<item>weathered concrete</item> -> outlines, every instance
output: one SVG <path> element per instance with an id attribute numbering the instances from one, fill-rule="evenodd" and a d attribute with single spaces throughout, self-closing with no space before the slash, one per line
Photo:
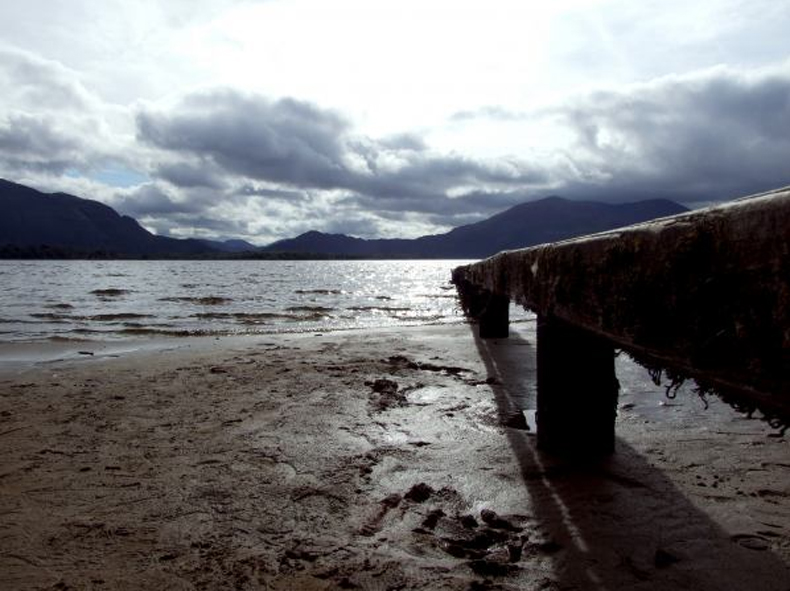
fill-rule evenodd
<path id="1" fill-rule="evenodd" d="M 747 410 L 759 408 L 767 415 L 790 421 L 790 187 L 717 206 L 595 235 L 498 254 L 478 263 L 456 268 L 452 277 L 460 293 L 486 293 L 511 299 L 545 318 L 556 319 L 604 338 L 646 364 L 694 379 L 705 388 L 711 388 Z"/>

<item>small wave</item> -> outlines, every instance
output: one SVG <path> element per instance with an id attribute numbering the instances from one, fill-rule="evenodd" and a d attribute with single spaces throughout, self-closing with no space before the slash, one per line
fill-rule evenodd
<path id="1" fill-rule="evenodd" d="M 162 329 L 151 327 L 128 327 L 118 331 L 121 334 L 136 336 L 154 336 L 183 337 L 206 336 L 222 335 L 231 334 L 230 331 L 221 331 L 177 329 Z"/>
<path id="2" fill-rule="evenodd" d="M 84 343 L 95 342 L 90 339 L 75 337 L 71 337 L 59 335 L 55 335 L 47 338 L 47 340 L 52 342 L 75 343 Z"/>
<path id="3" fill-rule="evenodd" d="M 46 320 L 54 322 L 74 322 L 85 321 L 108 322 L 114 322 L 124 320 L 129 320 L 150 317 L 149 315 L 134 313 L 124 313 L 102 314 L 86 316 L 54 313 L 34 313 L 29 315 L 37 319 Z"/>
<path id="4" fill-rule="evenodd" d="M 45 307 L 50 309 L 67 310 L 72 309 L 75 307 L 73 305 L 66 303 L 56 303 L 54 304 L 50 304 L 45 306 Z"/>
<path id="5" fill-rule="evenodd" d="M 303 315 L 294 317 L 292 320 L 294 321 L 298 321 L 302 322 L 307 321 L 317 321 L 326 319 L 328 316 L 328 314 L 321 312 L 314 312 Z"/>
<path id="6" fill-rule="evenodd" d="M 292 314 L 274 313 L 234 313 L 233 318 L 238 321 L 243 323 L 252 324 L 265 323 L 266 321 L 277 320 L 292 320 L 298 317 Z"/>
<path id="7" fill-rule="evenodd" d="M 103 330 L 87 328 L 83 327 L 78 327 L 80 328 L 75 328 L 68 331 L 70 333 L 83 334 L 87 334 L 106 335 L 111 334 L 115 331 L 111 330 Z"/>
<path id="8" fill-rule="evenodd" d="M 292 318 L 282 315 L 267 315 L 263 316 L 251 315 L 239 315 L 234 317 L 234 320 L 243 325 L 263 325 L 270 324 L 274 321 L 279 320 L 291 320 Z"/>
<path id="9" fill-rule="evenodd" d="M 198 287 L 198 284 L 194 283 L 182 283 L 184 284 L 180 284 L 180 287 L 187 289 L 193 289 Z"/>
<path id="10" fill-rule="evenodd" d="M 159 298 L 158 301 L 177 302 L 186 302 L 201 305 L 224 305 L 232 302 L 232 299 L 218 296 L 195 297 L 183 296 L 173 296 L 169 297 Z"/>
<path id="11" fill-rule="evenodd" d="M 101 330 L 85 328 L 77 328 L 68 332 L 72 334 L 85 335 L 95 335 L 99 338 L 103 339 L 112 335 L 138 336 L 147 335 L 178 336 L 198 336 L 204 334 L 214 334 L 207 331 L 193 331 L 185 329 L 165 329 L 149 326 L 140 325 L 142 326 L 125 326 L 121 328 L 113 330 Z M 68 339 L 75 339 L 79 337 L 61 336 L 61 338 Z"/>
<path id="12" fill-rule="evenodd" d="M 42 320 L 47 320 L 53 322 L 67 322 L 75 320 L 75 318 L 67 314 L 49 313 L 31 313 L 30 316 L 37 319 Z"/>
<path id="13" fill-rule="evenodd" d="M 393 299 L 392 297 L 384 295 L 380 295 L 375 297 L 374 299 L 378 300 L 382 300 L 389 301 Z"/>
<path id="14" fill-rule="evenodd" d="M 319 313 L 323 314 L 331 312 L 335 310 L 334 308 L 325 307 L 321 306 L 293 306 L 286 308 L 286 311 L 293 312 L 302 312 Z"/>
<path id="15" fill-rule="evenodd" d="M 411 321 L 421 323 L 433 323 L 441 321 L 447 318 L 441 314 L 426 314 L 424 315 L 397 315 L 396 318 L 403 321 Z"/>
<path id="16" fill-rule="evenodd" d="M 196 313 L 189 316 L 203 320 L 214 320 L 233 319 L 233 313 L 223 312 L 205 312 L 201 313 Z"/>
<path id="17" fill-rule="evenodd" d="M 299 289 L 294 291 L 295 294 L 306 295 L 306 294 L 315 295 L 342 295 L 344 292 L 338 289 L 311 289 L 307 290 L 303 289 Z"/>
<path id="18" fill-rule="evenodd" d="M 190 331 L 186 330 L 170 330 L 168 331 L 145 326 L 135 327 L 130 326 L 117 331 L 122 334 L 133 335 L 157 335 L 180 336 L 190 336 Z"/>
<path id="19" fill-rule="evenodd" d="M 272 320 L 292 320 L 299 317 L 293 314 L 274 313 L 270 312 L 254 313 L 249 313 L 237 312 L 233 313 L 227 312 L 208 312 L 204 313 L 197 313 L 190 316 L 196 318 L 203 320 L 228 320 L 237 321 L 250 324 L 258 324 L 265 323 Z"/>
<path id="20" fill-rule="evenodd" d="M 329 316 L 325 311 L 309 310 L 300 310 L 301 313 L 277 313 L 273 312 L 251 313 L 244 313 L 240 312 L 234 313 L 198 313 L 190 316 L 202 320 L 218 320 L 233 321 L 245 325 L 260 325 L 275 324 L 279 321 L 288 322 L 295 322 L 316 321 L 325 319 Z"/>
<path id="21" fill-rule="evenodd" d="M 138 319 L 150 317 L 150 315 L 134 313 L 115 313 L 113 314 L 101 314 L 89 316 L 75 317 L 81 320 L 85 320 L 103 322 L 113 322 L 117 321 Z"/>
<path id="22" fill-rule="evenodd" d="M 123 322 L 122 325 L 128 328 L 175 328 L 175 325 L 167 323 L 145 324 L 140 323 L 136 322 Z"/>
<path id="23" fill-rule="evenodd" d="M 36 320 L 18 319 L 0 318 L 0 324 L 40 324 L 40 322 Z"/>
<path id="24" fill-rule="evenodd" d="M 111 288 L 106 289 L 99 289 L 93 290 L 89 293 L 101 297 L 118 297 L 130 293 L 130 291 L 125 289 Z"/>
<path id="25" fill-rule="evenodd" d="M 405 307 L 376 306 L 354 306 L 352 307 L 348 307 L 347 310 L 360 312 L 363 311 L 379 311 L 395 313 L 398 312 L 407 312 L 411 311 L 411 308 Z"/>

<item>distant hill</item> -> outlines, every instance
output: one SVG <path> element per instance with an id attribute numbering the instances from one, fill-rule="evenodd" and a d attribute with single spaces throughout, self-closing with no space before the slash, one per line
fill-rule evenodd
<path id="1" fill-rule="evenodd" d="M 182 240 L 154 235 L 143 228 L 131 217 L 119 215 L 114 209 L 98 202 L 63 193 L 46 194 L 25 186 L 0 179 L 0 246 L 8 252 L 12 248 L 21 253 L 57 253 L 53 256 L 78 253 L 88 255 L 94 254 L 144 256 L 175 255 L 192 255 L 216 252 L 217 250 L 199 240 Z"/>
<path id="2" fill-rule="evenodd" d="M 485 220 L 456 228 L 447 233 L 411 239 L 365 239 L 313 231 L 260 248 L 242 240 L 217 241 L 167 238 L 150 233 L 131 217 L 118 214 L 114 209 L 99 202 L 62 193 L 46 194 L 26 186 L 0 179 L 0 257 L 8 258 L 127 257 L 250 258 L 339 258 L 348 257 L 371 258 L 483 258 L 505 249 L 515 249 L 611 229 L 686 211 L 685 207 L 668 200 L 656 199 L 624 204 L 609 204 L 591 201 L 576 201 L 553 197 L 518 205 Z"/>
<path id="3" fill-rule="evenodd" d="M 259 247 L 244 240 L 238 239 L 231 239 L 223 241 L 217 241 L 202 239 L 199 241 L 212 249 L 227 253 L 238 253 L 256 251 Z"/>
<path id="4" fill-rule="evenodd" d="M 268 252 L 315 253 L 366 257 L 483 258 L 504 250 L 521 248 L 607 230 L 657 218 L 689 211 L 685 207 L 669 200 L 655 199 L 623 204 L 612 204 L 590 201 L 574 201 L 555 196 L 518 205 L 480 222 L 458 227 L 447 233 L 411 239 L 379 239 L 367 240 L 339 234 L 328 234 L 312 231 L 291 239 L 278 241 L 264 248 Z"/>

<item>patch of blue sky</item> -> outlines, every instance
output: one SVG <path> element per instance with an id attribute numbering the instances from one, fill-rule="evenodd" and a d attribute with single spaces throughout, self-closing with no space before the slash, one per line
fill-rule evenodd
<path id="1" fill-rule="evenodd" d="M 148 176 L 131 169 L 118 165 L 115 165 L 106 167 L 94 172 L 87 174 L 75 168 L 69 168 L 63 173 L 67 177 L 76 179 L 85 178 L 107 185 L 120 188 L 125 188 L 151 181 Z"/>
<path id="2" fill-rule="evenodd" d="M 93 180 L 111 186 L 123 188 L 134 186 L 151 180 L 148 176 L 137 171 L 119 165 L 117 166 L 110 166 L 103 168 L 88 176 Z"/>

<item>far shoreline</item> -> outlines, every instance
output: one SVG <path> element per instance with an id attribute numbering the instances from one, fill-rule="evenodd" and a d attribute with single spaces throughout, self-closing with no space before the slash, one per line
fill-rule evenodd
<path id="1" fill-rule="evenodd" d="M 105 261 L 274 261 L 430 261 L 467 261 L 480 259 L 465 257 L 390 255 L 358 255 L 323 253 L 277 252 L 264 252 L 248 251 L 236 253 L 167 254 L 133 254 L 75 251 L 59 247 L 36 247 L 29 249 L 17 247 L 10 249 L 0 247 L 0 261 L 37 261 L 60 260 Z"/>

